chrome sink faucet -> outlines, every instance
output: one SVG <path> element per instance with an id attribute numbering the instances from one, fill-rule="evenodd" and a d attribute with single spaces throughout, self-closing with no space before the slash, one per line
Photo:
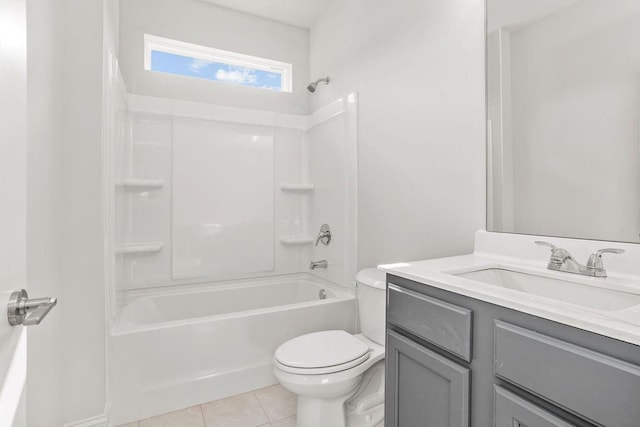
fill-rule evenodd
<path id="1" fill-rule="evenodd" d="M 535 241 L 535 244 L 551 248 L 551 256 L 548 265 L 548 269 L 556 271 L 565 272 L 593 277 L 608 277 L 602 261 L 602 255 L 606 253 L 623 254 L 625 250 L 613 248 L 600 249 L 593 253 L 589 258 L 585 266 L 576 261 L 570 253 L 565 249 L 557 247 L 550 243 L 542 241 Z"/>

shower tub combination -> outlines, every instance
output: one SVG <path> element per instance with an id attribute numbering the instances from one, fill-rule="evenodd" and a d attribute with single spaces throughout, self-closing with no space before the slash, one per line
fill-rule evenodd
<path id="1" fill-rule="evenodd" d="M 113 323 L 110 334 L 109 375 L 112 380 L 109 391 L 114 416 L 113 423 L 117 425 L 245 392 L 277 383 L 272 371 L 273 353 L 280 344 L 301 334 L 330 329 L 342 329 L 354 334 L 356 323 L 355 292 L 307 274 L 297 274 L 215 284 L 175 286 L 170 289 L 132 291 L 125 296 L 122 309 Z"/>

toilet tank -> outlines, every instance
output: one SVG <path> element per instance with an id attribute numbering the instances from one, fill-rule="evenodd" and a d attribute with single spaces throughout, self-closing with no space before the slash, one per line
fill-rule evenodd
<path id="1" fill-rule="evenodd" d="M 374 268 L 368 268 L 360 271 L 356 274 L 357 290 L 358 314 L 362 334 L 371 340 L 381 345 L 385 344 L 385 334 L 386 322 L 385 315 L 386 293 L 386 274 Z"/>

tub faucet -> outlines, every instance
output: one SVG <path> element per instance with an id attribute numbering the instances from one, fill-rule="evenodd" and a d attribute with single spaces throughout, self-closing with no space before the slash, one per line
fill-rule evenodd
<path id="1" fill-rule="evenodd" d="M 310 265 L 310 269 L 313 270 L 317 269 L 318 268 L 322 268 L 326 269 L 328 267 L 328 263 L 327 260 L 322 260 L 318 261 L 311 261 Z"/>

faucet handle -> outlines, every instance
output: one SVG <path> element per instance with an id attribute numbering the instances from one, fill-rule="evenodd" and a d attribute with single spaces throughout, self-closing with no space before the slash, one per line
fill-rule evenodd
<path id="1" fill-rule="evenodd" d="M 572 260 L 571 254 L 566 250 L 558 247 L 548 242 L 542 241 L 535 241 L 534 243 L 540 246 L 548 246 L 551 250 L 551 254 L 548 265 L 548 268 L 552 270 L 561 270 L 564 263 L 566 259 L 571 258 Z"/>
<path id="2" fill-rule="evenodd" d="M 594 252 L 589 258 L 586 265 L 587 269 L 595 271 L 601 271 L 606 276 L 599 276 L 602 277 L 607 277 L 605 272 L 604 267 L 602 260 L 602 254 L 607 253 L 622 254 L 626 252 L 625 250 L 616 248 L 604 248 L 606 249 L 601 249 Z"/>
<path id="3" fill-rule="evenodd" d="M 318 246 L 319 242 L 326 246 L 329 245 L 332 239 L 332 235 L 331 233 L 330 226 L 327 224 L 323 224 L 321 227 L 319 232 L 315 240 L 315 246 Z"/>
<path id="4" fill-rule="evenodd" d="M 546 246 L 550 248 L 553 251 L 558 249 L 556 246 L 548 242 L 542 241 L 535 241 L 534 243 L 537 245 L 542 246 Z"/>

